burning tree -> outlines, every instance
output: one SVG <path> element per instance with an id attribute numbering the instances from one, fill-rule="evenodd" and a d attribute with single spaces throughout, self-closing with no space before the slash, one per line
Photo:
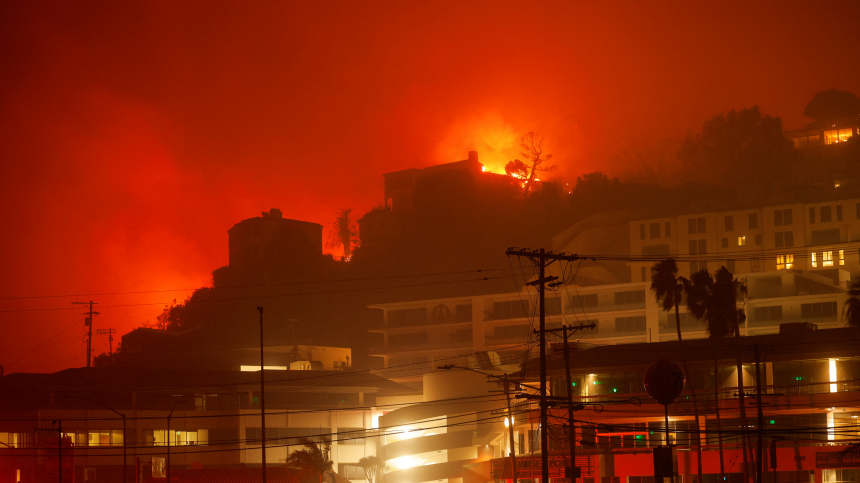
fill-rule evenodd
<path id="1" fill-rule="evenodd" d="M 359 236 L 357 224 L 352 212 L 353 208 L 345 208 L 340 210 L 331 228 L 326 245 L 327 248 L 335 248 L 342 247 L 343 251 L 343 260 L 347 261 L 351 258 L 353 249 L 359 245 Z"/>
<path id="2" fill-rule="evenodd" d="M 528 197 L 534 183 L 537 179 L 537 173 L 553 171 L 556 167 L 555 165 L 549 166 L 543 164 L 551 159 L 552 154 L 544 155 L 543 152 L 544 137 L 534 132 L 529 132 L 521 137 L 521 143 L 520 145 L 523 150 L 521 153 L 525 160 L 516 159 L 508 163 L 505 167 L 506 174 L 515 178 L 521 181 L 523 196 Z"/>

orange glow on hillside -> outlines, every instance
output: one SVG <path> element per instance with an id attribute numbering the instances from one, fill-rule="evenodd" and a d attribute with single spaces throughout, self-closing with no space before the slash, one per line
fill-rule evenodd
<path id="1" fill-rule="evenodd" d="M 493 113 L 487 113 L 482 116 L 471 117 L 460 121 L 451 126 L 437 148 L 437 157 L 439 163 L 443 163 L 466 159 L 469 151 L 478 151 L 479 161 L 484 165 L 484 171 L 503 174 L 506 163 L 520 156 L 519 149 L 520 130 L 503 120 L 500 115 Z"/>

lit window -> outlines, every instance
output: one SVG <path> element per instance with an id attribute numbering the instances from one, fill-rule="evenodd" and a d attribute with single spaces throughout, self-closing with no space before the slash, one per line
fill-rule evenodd
<path id="1" fill-rule="evenodd" d="M 817 255 L 814 251 L 812 254 L 811 252 L 811 265 L 814 269 L 815 268 L 818 266 L 817 263 Z"/>
<path id="2" fill-rule="evenodd" d="M 831 251 L 826 251 L 822 253 L 822 266 L 824 267 L 828 267 L 833 266 L 833 252 Z"/>
<path id="3" fill-rule="evenodd" d="M 793 254 L 785 254 L 783 255 L 777 255 L 776 260 L 777 270 L 788 269 L 793 269 L 794 258 Z"/>
<path id="4" fill-rule="evenodd" d="M 840 249 L 838 252 L 839 260 L 839 265 L 845 265 L 844 249 Z"/>
<path id="5" fill-rule="evenodd" d="M 746 244 L 746 237 L 744 236 L 739 236 L 738 239 L 738 246 L 745 246 Z"/>

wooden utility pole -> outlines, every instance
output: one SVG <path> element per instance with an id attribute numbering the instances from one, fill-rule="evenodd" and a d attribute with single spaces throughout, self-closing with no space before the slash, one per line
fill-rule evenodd
<path id="1" fill-rule="evenodd" d="M 108 334 L 106 335 L 110 336 L 108 337 L 109 343 L 109 354 L 112 354 L 112 347 L 113 335 L 116 331 L 116 330 L 112 328 L 107 328 L 109 329 L 97 329 L 97 334 L 102 335 Z"/>
<path id="2" fill-rule="evenodd" d="M 763 483 L 763 443 L 764 421 L 762 402 L 760 359 L 760 346 L 756 343 L 754 347 L 755 353 L 756 385 L 757 407 L 757 433 L 756 478 L 756 483 Z"/>
<path id="3" fill-rule="evenodd" d="M 509 437 L 509 444 L 511 464 L 512 474 L 512 480 L 514 483 L 518 482 L 515 452 L 514 429 L 514 416 L 511 408 L 510 395 L 510 382 L 505 379 L 505 392 L 507 404 Z"/>
<path id="4" fill-rule="evenodd" d="M 572 381 L 570 363 L 570 350 L 568 338 L 568 331 L 572 332 L 585 329 L 592 329 L 596 327 L 595 323 L 589 324 L 581 324 L 577 326 L 569 326 L 565 325 L 557 329 L 544 329 L 544 332 L 556 332 L 561 331 L 563 335 L 563 349 L 566 373 L 568 416 L 569 436 L 569 450 L 570 466 L 566 473 L 565 477 L 570 479 L 572 483 L 579 477 L 575 461 L 575 444 L 576 446 L 574 419 L 574 408 L 572 390 Z"/>
<path id="5" fill-rule="evenodd" d="M 263 307 L 258 305 L 257 309 L 260 315 L 259 317 L 260 325 L 260 359 L 261 363 L 260 368 L 260 380 L 261 392 L 260 396 L 261 406 L 261 427 L 262 433 L 261 437 L 262 443 L 262 482 L 267 483 L 266 439 L 265 412 L 265 394 L 264 371 L 264 349 L 263 326 Z"/>
<path id="6" fill-rule="evenodd" d="M 548 444 L 548 404 L 546 388 L 547 384 L 546 349 L 545 300 L 546 283 L 558 280 L 556 276 L 546 276 L 545 269 L 553 262 L 562 260 L 569 261 L 575 261 L 581 259 L 576 255 L 567 255 L 563 253 L 548 253 L 543 249 L 535 250 L 516 250 L 510 249 L 506 251 L 506 255 L 511 256 L 526 257 L 538 266 L 538 279 L 527 283 L 526 285 L 537 286 L 539 294 L 539 338 L 540 360 L 540 427 L 542 468 L 541 477 L 541 483 L 550 483 L 549 477 Z"/>
<path id="7" fill-rule="evenodd" d="M 93 311 L 93 305 L 98 303 L 91 301 L 87 302 L 72 302 L 72 304 L 87 305 L 89 306 L 89 311 L 85 314 L 87 317 L 84 324 L 88 326 L 87 344 L 86 347 L 87 359 L 87 363 L 86 367 L 91 367 L 92 355 L 93 320 L 93 317 L 100 314 Z"/>

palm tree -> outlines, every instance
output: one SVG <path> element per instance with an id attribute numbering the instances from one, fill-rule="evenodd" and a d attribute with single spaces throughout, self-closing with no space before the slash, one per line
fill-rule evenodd
<path id="1" fill-rule="evenodd" d="M 710 338 L 719 339 L 734 335 L 736 339 L 738 348 L 736 359 L 737 382 L 739 397 L 739 406 L 742 426 L 746 427 L 745 399 L 741 353 L 740 334 L 739 328 L 746 318 L 744 311 L 736 306 L 738 301 L 747 294 L 747 287 L 737 279 L 723 265 L 713 277 L 705 270 L 692 274 L 687 290 L 687 301 L 688 311 L 698 319 L 706 319 Z M 747 442 L 746 435 L 742 435 L 745 480 L 748 481 L 747 470 Z"/>
<path id="2" fill-rule="evenodd" d="M 286 466 L 298 469 L 318 475 L 319 482 L 322 483 L 324 474 L 332 471 L 333 462 L 329 460 L 327 451 L 322 450 L 316 443 L 307 438 L 300 438 L 299 441 L 303 448 L 293 452 L 286 458 Z"/>
<path id="3" fill-rule="evenodd" d="M 326 246 L 328 248 L 334 248 L 343 247 L 343 260 L 347 261 L 351 258 L 353 248 L 359 244 L 358 229 L 355 218 L 352 213 L 352 208 L 345 208 L 340 210 L 331 228 Z"/>
<path id="4" fill-rule="evenodd" d="M 688 311 L 698 319 L 706 319 L 710 339 L 721 339 L 732 335 L 739 336 L 739 326 L 746 319 L 743 310 L 737 308 L 737 303 L 740 298 L 746 295 L 747 290 L 745 285 L 736 279 L 725 267 L 721 267 L 713 277 L 705 270 L 696 273 L 691 276 L 687 292 L 687 301 Z"/>
<path id="5" fill-rule="evenodd" d="M 856 282 L 852 283 L 848 291 L 849 298 L 847 299 L 843 308 L 843 316 L 849 327 L 860 328 L 860 278 L 858 278 Z"/>
<path id="6" fill-rule="evenodd" d="M 651 290 L 655 295 L 658 302 L 662 302 L 662 307 L 664 311 L 668 312 L 674 309 L 675 313 L 678 340 L 682 342 L 682 337 L 679 312 L 679 305 L 683 297 L 686 283 L 686 279 L 678 276 L 678 269 L 674 259 L 668 258 L 657 263 L 651 269 L 652 277 Z"/>
<path id="7" fill-rule="evenodd" d="M 364 470 L 368 483 L 383 483 L 385 475 L 389 469 L 382 458 L 378 456 L 370 456 L 359 459 L 358 465 Z"/>
<path id="8" fill-rule="evenodd" d="M 684 354 L 679 309 L 680 304 L 688 284 L 687 279 L 678 276 L 678 269 L 674 259 L 669 258 L 656 263 L 652 268 L 652 279 L 651 288 L 658 302 L 662 302 L 662 307 L 664 311 L 668 312 L 674 309 L 678 339 L 685 374 L 690 375 Z M 698 481 L 702 481 L 703 475 L 701 445 L 701 434 L 698 429 L 699 421 L 699 416 L 696 396 L 692 381 L 689 386 L 693 402 L 696 425 L 698 459 Z"/>

